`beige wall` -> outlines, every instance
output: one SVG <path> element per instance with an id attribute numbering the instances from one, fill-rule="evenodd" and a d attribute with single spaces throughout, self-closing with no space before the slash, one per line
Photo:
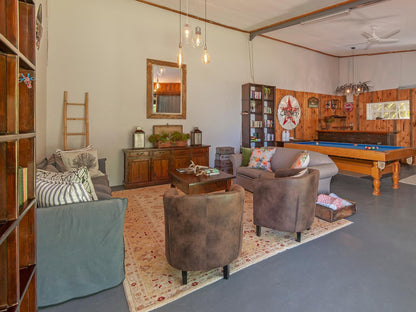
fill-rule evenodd
<path id="1" fill-rule="evenodd" d="M 47 89 L 47 54 L 48 38 L 47 15 L 47 0 L 35 0 L 36 8 L 36 14 L 38 11 L 39 5 L 42 4 L 42 22 L 43 32 L 40 47 L 36 52 L 36 129 L 37 133 L 36 144 L 36 159 L 39 160 L 46 155 L 46 123 L 47 113 L 46 109 Z"/>
<path id="2" fill-rule="evenodd" d="M 340 59 L 340 81 L 343 83 L 347 82 L 370 81 L 370 85 L 374 88 L 371 90 L 384 90 L 410 86 L 415 87 L 416 85 L 416 52 L 406 52 L 402 53 L 396 53 L 368 56 L 355 56 L 353 61 L 351 57 Z"/>
<path id="3" fill-rule="evenodd" d="M 184 47 L 184 61 L 188 67 L 188 112 L 186 120 L 162 120 L 146 119 L 146 58 L 175 62 L 178 43 L 178 15 L 131 0 L 75 0 L 69 1 L 55 0 L 48 3 L 49 19 L 49 43 L 47 77 L 47 116 L 46 153 L 50 153 L 63 146 L 63 93 L 66 89 L 72 102 L 83 101 L 84 92 L 90 92 L 90 142 L 98 147 L 100 156 L 106 157 L 111 185 L 121 185 L 123 178 L 123 148 L 132 147 L 132 133 L 135 127 L 142 126 L 148 138 L 154 124 L 182 124 L 186 133 L 196 125 L 203 131 L 203 143 L 211 145 L 210 157 L 213 166 L 216 146 L 232 146 L 238 149 L 240 145 L 241 129 L 241 85 L 250 81 L 249 50 L 248 35 L 208 24 L 208 50 L 211 56 L 211 64 L 203 65 L 200 60 L 202 51 Z M 332 93 L 338 83 L 338 59 L 259 37 L 253 40 L 254 72 L 255 82 L 274 85 L 280 88 L 327 93 Z M 195 20 L 190 23 L 195 26 Z"/>

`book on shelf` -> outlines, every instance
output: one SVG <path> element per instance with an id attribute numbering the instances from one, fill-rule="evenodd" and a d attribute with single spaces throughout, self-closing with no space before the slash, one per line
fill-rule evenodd
<path id="1" fill-rule="evenodd" d="M 28 187 L 27 182 L 27 169 L 28 168 L 19 166 L 18 171 L 18 192 L 19 206 L 23 205 L 23 203 L 27 201 L 28 197 L 28 193 L 27 188 Z"/>
<path id="2" fill-rule="evenodd" d="M 23 174 L 23 202 L 26 202 L 28 199 L 28 176 L 27 171 L 28 173 L 28 168 L 24 167 L 22 168 Z"/>

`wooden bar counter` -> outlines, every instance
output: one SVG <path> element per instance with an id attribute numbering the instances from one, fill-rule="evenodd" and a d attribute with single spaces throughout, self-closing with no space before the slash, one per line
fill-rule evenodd
<path id="1" fill-rule="evenodd" d="M 396 134 L 399 132 L 373 131 L 366 131 L 344 130 L 317 130 L 318 136 L 318 141 L 337 142 L 351 143 L 370 144 L 396 146 Z"/>

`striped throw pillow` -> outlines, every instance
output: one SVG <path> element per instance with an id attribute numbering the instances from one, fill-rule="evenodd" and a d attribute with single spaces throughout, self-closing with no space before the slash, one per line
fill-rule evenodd
<path id="1" fill-rule="evenodd" d="M 38 203 L 38 207 L 47 207 L 67 204 L 80 202 L 84 202 L 91 201 L 90 197 L 81 182 L 58 182 L 50 181 L 42 179 L 36 179 L 36 195 Z"/>
<path id="2" fill-rule="evenodd" d="M 36 179 L 40 179 L 47 180 L 53 182 L 57 182 L 61 183 L 66 182 L 81 182 L 89 195 L 90 199 L 94 200 L 98 200 L 95 190 L 94 186 L 90 177 L 89 171 L 86 167 L 82 167 L 72 171 L 58 172 L 53 172 L 40 169 L 37 169 L 36 174 Z"/>

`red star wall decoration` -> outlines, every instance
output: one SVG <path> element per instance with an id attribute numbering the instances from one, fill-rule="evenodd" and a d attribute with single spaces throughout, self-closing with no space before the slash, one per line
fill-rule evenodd
<path id="1" fill-rule="evenodd" d="M 279 105 L 277 115 L 279 122 L 284 129 L 289 130 L 294 129 L 297 125 L 299 123 L 301 112 L 299 104 L 295 97 L 288 95 L 283 97 Z"/>

